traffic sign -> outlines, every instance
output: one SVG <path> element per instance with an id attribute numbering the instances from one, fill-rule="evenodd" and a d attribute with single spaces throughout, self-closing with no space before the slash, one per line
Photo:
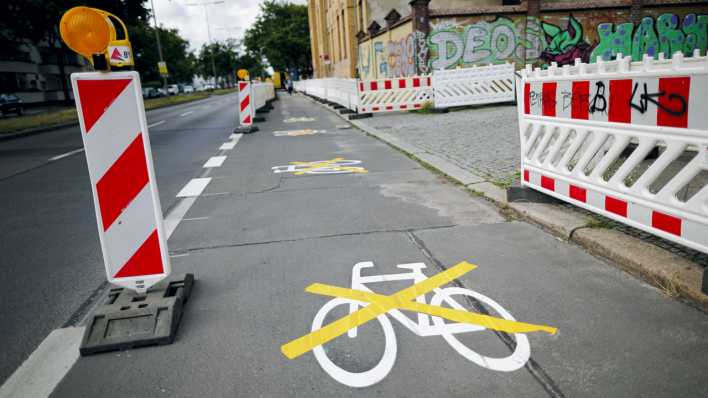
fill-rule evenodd
<path id="1" fill-rule="evenodd" d="M 162 76 L 166 76 L 168 75 L 168 71 L 166 62 L 162 61 L 159 61 L 158 63 L 158 67 L 160 75 Z"/>
<path id="2" fill-rule="evenodd" d="M 139 76 L 136 71 L 103 73 L 99 72 L 75 73 L 71 76 L 91 183 L 99 235 L 108 282 L 141 292 L 168 276 L 171 269 L 162 220 L 162 212 L 155 177 Z"/>

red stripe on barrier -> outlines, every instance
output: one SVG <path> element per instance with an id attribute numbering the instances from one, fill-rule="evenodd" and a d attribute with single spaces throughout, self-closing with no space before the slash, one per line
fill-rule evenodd
<path id="1" fill-rule="evenodd" d="M 682 219 L 662 213 L 657 211 L 652 211 L 652 227 L 653 227 L 678 236 L 681 236 L 682 226 Z"/>
<path id="2" fill-rule="evenodd" d="M 363 82 L 360 82 L 359 85 L 359 91 L 362 92 L 364 91 L 364 86 Z"/>
<path id="3" fill-rule="evenodd" d="M 240 82 L 239 85 L 239 91 L 244 91 L 247 86 L 247 83 L 243 82 Z"/>
<path id="4" fill-rule="evenodd" d="M 406 80 L 404 79 L 398 79 L 398 87 L 401 88 L 406 88 Z"/>
<path id="5" fill-rule="evenodd" d="M 690 84 L 690 77 L 674 77 L 670 78 L 659 78 L 659 93 L 665 93 L 658 98 L 657 126 L 662 126 L 686 128 L 688 119 L 689 96 Z"/>
<path id="6" fill-rule="evenodd" d="M 427 86 L 432 86 L 431 79 L 430 77 L 427 77 Z"/>
<path id="7" fill-rule="evenodd" d="M 250 102 L 250 96 L 251 95 L 247 96 L 241 101 L 240 106 L 240 111 L 242 112 L 249 106 Z"/>
<path id="8" fill-rule="evenodd" d="M 631 108 L 630 104 L 632 95 L 632 79 L 626 79 L 624 80 L 610 80 L 609 95 L 609 102 L 608 121 L 612 122 L 627 123 L 631 123 Z"/>
<path id="9" fill-rule="evenodd" d="M 589 81 L 574 81 L 572 84 L 571 111 L 571 119 L 578 119 L 587 120 L 589 117 Z"/>
<path id="10" fill-rule="evenodd" d="M 376 81 L 371 81 L 370 84 L 370 90 L 374 91 L 377 90 L 378 90 L 378 85 Z"/>
<path id="11" fill-rule="evenodd" d="M 420 79 L 418 78 L 414 78 L 413 77 L 412 82 L 413 87 L 420 87 Z"/>
<path id="12" fill-rule="evenodd" d="M 542 88 L 542 115 L 547 116 L 556 117 L 556 97 L 557 83 L 553 82 L 544 82 Z"/>
<path id="13" fill-rule="evenodd" d="M 83 117 L 86 133 L 88 134 L 93 126 L 129 84 L 133 79 L 112 79 L 110 80 L 77 80 L 77 86 L 81 100 L 81 110 Z"/>
<path id="14" fill-rule="evenodd" d="M 524 88 L 524 113 L 529 115 L 530 111 L 530 83 L 525 83 Z"/>
<path id="15" fill-rule="evenodd" d="M 385 109 L 388 110 L 393 110 L 393 106 L 386 106 Z"/>
<path id="16" fill-rule="evenodd" d="M 244 125 L 249 124 L 251 124 L 251 115 L 247 115 L 243 120 L 243 122 L 242 122 Z"/>
<path id="17" fill-rule="evenodd" d="M 541 186 L 546 189 L 551 191 L 555 191 L 555 180 L 552 178 L 545 176 L 541 176 Z"/>
<path id="18" fill-rule="evenodd" d="M 414 104 L 413 107 L 415 108 L 419 108 L 423 105 L 419 104 Z"/>
<path id="19" fill-rule="evenodd" d="M 108 230 L 112 224 L 129 204 L 140 192 L 148 182 L 148 173 L 143 144 L 142 132 L 134 140 L 100 179 L 96 185 L 96 189 L 104 231 Z"/>
<path id="20" fill-rule="evenodd" d="M 571 198 L 581 202 L 586 203 L 587 199 L 587 190 L 585 189 L 571 184 L 569 187 L 569 194 Z"/>
<path id="21" fill-rule="evenodd" d="M 388 89 L 392 89 L 392 84 L 390 80 L 385 80 L 384 83 L 384 88 L 388 90 Z"/>
<path id="22" fill-rule="evenodd" d="M 407 109 L 408 106 L 404 104 L 405 105 L 400 105 L 399 108 L 402 109 Z"/>
<path id="23" fill-rule="evenodd" d="M 116 278 L 121 278 L 160 274 L 164 272 L 157 231 L 155 229 L 146 240 L 114 276 Z"/>
<path id="24" fill-rule="evenodd" d="M 378 107 L 372 107 L 372 111 L 378 111 L 381 109 Z"/>
<path id="25" fill-rule="evenodd" d="M 530 180 L 530 174 L 529 170 L 524 170 L 523 177 L 524 177 L 524 181 L 529 182 Z"/>
<path id="26" fill-rule="evenodd" d="M 623 217 L 627 217 L 627 211 L 628 207 L 627 202 L 608 196 L 606 196 L 605 201 L 605 210 Z"/>

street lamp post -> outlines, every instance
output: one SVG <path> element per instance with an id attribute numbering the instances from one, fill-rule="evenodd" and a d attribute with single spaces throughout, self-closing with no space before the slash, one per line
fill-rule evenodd
<path id="1" fill-rule="evenodd" d="M 203 6 L 204 8 L 205 18 L 207 26 L 207 30 L 208 38 L 209 45 L 211 45 L 211 38 L 209 21 L 208 14 L 208 5 L 222 4 L 225 2 L 222 0 L 218 1 L 211 1 L 199 3 L 189 3 L 184 5 L 191 6 Z M 212 71 L 214 78 L 214 88 L 216 88 L 216 73 L 213 47 L 211 50 L 211 57 Z"/>
<path id="2" fill-rule="evenodd" d="M 154 1 L 150 0 L 151 4 L 152 11 L 155 30 L 156 41 L 160 62 L 164 63 L 163 55 L 160 41 L 158 24 L 156 14 L 156 10 L 154 6 Z M 167 83 L 167 76 L 161 73 L 160 74 L 163 80 L 163 88 L 166 89 Z"/>

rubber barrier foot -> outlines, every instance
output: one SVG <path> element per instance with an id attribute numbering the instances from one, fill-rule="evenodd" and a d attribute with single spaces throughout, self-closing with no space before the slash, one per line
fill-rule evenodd
<path id="1" fill-rule="evenodd" d="M 514 184 L 506 189 L 507 202 L 519 202 L 542 203 L 561 203 L 563 202 L 551 196 L 542 193 L 533 189 L 518 184 Z"/>
<path id="2" fill-rule="evenodd" d="M 237 127 L 234 131 L 235 134 L 250 134 L 259 131 L 259 128 L 256 126 L 250 125 L 252 126 L 241 126 Z"/>
<path id="3" fill-rule="evenodd" d="M 358 113 L 356 114 L 352 114 L 348 115 L 348 120 L 354 120 L 368 118 L 373 117 L 373 114 L 369 113 Z"/>
<path id="4" fill-rule="evenodd" d="M 85 330 L 80 348 L 80 355 L 85 356 L 108 351 L 123 350 L 146 346 L 170 344 L 174 342 L 185 305 L 189 298 L 194 282 L 194 274 L 183 274 L 167 278 L 151 288 L 144 295 L 125 288 L 114 288 L 110 290 L 105 303 L 93 312 Z"/>

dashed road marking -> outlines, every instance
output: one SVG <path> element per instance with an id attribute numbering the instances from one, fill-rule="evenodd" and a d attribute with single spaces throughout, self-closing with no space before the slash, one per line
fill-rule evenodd
<path id="1" fill-rule="evenodd" d="M 190 114 L 194 112 L 192 111 L 189 111 L 185 112 L 181 114 L 180 113 L 180 117 L 184 117 L 189 115 Z"/>
<path id="2" fill-rule="evenodd" d="M 176 196 L 179 197 L 196 197 L 200 195 L 204 190 L 211 180 L 211 178 L 195 178 L 189 181 Z"/>
<path id="3" fill-rule="evenodd" d="M 210 168 L 221 167 L 224 162 L 226 158 L 226 156 L 214 156 L 209 159 L 203 166 L 203 168 Z"/>
<path id="4" fill-rule="evenodd" d="M 166 122 L 165 120 L 161 120 L 159 121 L 148 125 L 148 128 L 151 128 L 162 124 Z"/>
<path id="5" fill-rule="evenodd" d="M 227 142 L 222 144 L 219 149 L 222 150 L 231 150 L 235 147 L 236 143 L 235 141 L 230 141 L 232 142 Z"/>
<path id="6" fill-rule="evenodd" d="M 49 161 L 54 161 L 62 159 L 67 157 L 84 151 L 83 147 L 66 153 L 55 156 L 49 159 Z"/>

